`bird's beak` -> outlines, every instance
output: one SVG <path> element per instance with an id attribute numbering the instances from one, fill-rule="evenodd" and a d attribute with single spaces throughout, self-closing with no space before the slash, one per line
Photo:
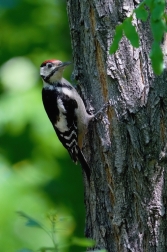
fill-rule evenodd
<path id="1" fill-rule="evenodd" d="M 62 62 L 62 65 L 61 63 L 60 68 L 63 67 L 65 67 L 73 63 L 71 62 Z"/>

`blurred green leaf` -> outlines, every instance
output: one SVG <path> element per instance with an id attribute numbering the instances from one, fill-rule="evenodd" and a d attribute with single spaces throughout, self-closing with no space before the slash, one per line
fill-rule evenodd
<path id="1" fill-rule="evenodd" d="M 18 211 L 17 213 L 22 217 L 26 219 L 26 226 L 33 227 L 35 227 L 43 229 L 43 227 L 38 221 L 24 213 L 25 212 Z"/>
<path id="2" fill-rule="evenodd" d="M 124 32 L 126 37 L 129 39 L 133 47 L 139 47 L 139 38 L 138 33 L 137 33 L 135 28 L 132 24 L 132 16 L 130 17 L 125 19 L 125 20 L 122 24 L 117 26 L 116 29 L 114 37 L 113 42 L 110 47 L 109 53 L 112 54 L 117 51 L 119 44 L 120 40 L 122 39 L 123 33 Z"/>
<path id="3" fill-rule="evenodd" d="M 16 57 L 11 59 L 2 65 L 0 70 L 1 80 L 4 86 L 4 89 L 8 91 L 9 92 L 17 92 L 26 90 L 26 91 L 31 88 L 35 85 L 39 78 L 39 74 L 36 68 L 28 58 L 22 57 Z M 10 76 L 9 73 L 9 68 L 10 70 Z"/>
<path id="4" fill-rule="evenodd" d="M 145 8 L 145 7 L 144 3 L 141 3 L 135 10 L 136 16 L 137 18 L 143 20 L 141 21 L 146 21 L 148 17 L 148 12 Z"/>
<path id="5" fill-rule="evenodd" d="M 57 210 L 63 215 L 72 217 L 70 221 L 58 222 L 58 241 L 61 246 L 66 243 L 73 234 L 76 236 L 82 236 L 84 227 L 84 214 L 83 191 L 81 171 L 80 167 L 76 167 L 71 160 L 67 152 L 57 138 L 53 128 L 43 108 L 41 93 L 42 87 L 42 82 L 39 75 L 39 65 L 45 60 L 51 58 L 57 58 L 64 61 L 70 61 L 72 57 L 71 52 L 70 35 L 65 0 L 36 0 L 16 0 L 18 1 L 3 0 L 0 4 L 1 5 L 0 16 L 1 20 L 0 25 L 1 34 L 0 67 L 0 165 L 0 202 L 2 202 L 0 209 L 0 251 L 18 251 L 18 248 L 29 248 L 34 251 L 38 248 L 53 245 L 48 237 L 40 228 L 28 228 L 23 224 L 21 219 L 14 213 L 18 210 L 30 213 L 30 216 L 37 216 L 37 218 L 26 219 L 29 226 L 40 226 L 37 220 L 52 208 Z M 64 72 L 65 78 L 69 79 L 72 71 L 72 65 Z M 72 247 L 73 252 L 79 251 L 79 246 L 76 245 Z M 48 224 L 46 219 L 45 227 Z M 75 193 L 77 189 L 77 196 Z"/>
<path id="6" fill-rule="evenodd" d="M 160 75 L 162 73 L 163 69 L 163 55 L 162 50 L 159 43 L 155 42 L 152 45 L 152 46 L 150 54 L 151 61 L 153 69 L 155 74 Z"/>
<path id="7" fill-rule="evenodd" d="M 165 31 L 167 31 L 167 16 L 164 12 L 163 18 L 164 18 L 165 27 Z"/>
<path id="8" fill-rule="evenodd" d="M 76 244 L 83 247 L 91 247 L 95 246 L 95 241 L 91 239 L 86 238 L 82 238 L 74 237 L 72 239 L 72 243 L 75 244 Z"/>
<path id="9" fill-rule="evenodd" d="M 151 24 L 150 22 L 151 26 L 151 30 L 153 35 L 154 40 L 157 42 L 161 42 L 162 39 L 165 31 L 165 25 L 163 20 L 158 20 L 154 21 L 151 17 Z"/>
<path id="10" fill-rule="evenodd" d="M 135 26 L 132 25 L 132 16 L 127 18 L 126 18 L 123 23 L 122 26 L 123 24 L 123 30 L 125 34 L 126 37 L 128 38 L 132 45 L 133 46 L 138 48 L 139 46 L 139 37 L 137 32 Z"/>
<path id="11" fill-rule="evenodd" d="M 109 252 L 107 250 L 103 249 L 99 250 L 95 250 L 91 251 L 91 250 L 88 252 Z"/>
<path id="12" fill-rule="evenodd" d="M 112 43 L 110 47 L 109 53 L 112 54 L 116 52 L 119 46 L 119 43 L 123 35 L 123 25 L 121 24 L 122 25 L 118 25 L 116 28 L 114 38 Z"/>
<path id="13" fill-rule="evenodd" d="M 154 1 L 155 0 L 144 0 L 145 4 L 150 8 L 152 8 Z"/>
<path id="14" fill-rule="evenodd" d="M 28 249 L 24 248 L 16 251 L 17 252 L 33 252 L 33 250 Z"/>
<path id="15" fill-rule="evenodd" d="M 163 69 L 163 54 L 159 44 L 162 41 L 164 34 L 167 30 L 167 25 L 166 19 L 167 21 L 167 16 L 165 13 L 165 0 L 143 0 L 139 5 L 134 11 L 134 14 L 135 12 L 137 18 L 140 19 L 145 22 L 148 18 L 150 12 L 150 23 L 151 29 L 153 36 L 153 40 L 152 48 L 150 54 L 150 56 L 154 72 L 158 74 L 162 73 Z M 133 13 L 130 17 L 126 18 L 122 24 L 118 26 L 120 28 L 119 29 L 115 34 L 113 42 L 110 48 L 110 53 L 113 53 L 118 49 L 119 43 L 122 37 L 123 31 L 125 35 L 128 38 L 131 43 L 133 47 L 139 47 L 139 36 L 134 25 L 132 23 Z"/>
<path id="16" fill-rule="evenodd" d="M 154 1 L 154 9 L 152 11 L 151 15 L 153 20 L 155 21 L 161 19 L 164 13 L 165 7 L 165 1 L 161 0 L 162 1 Z"/>
<path id="17" fill-rule="evenodd" d="M 56 249 L 53 247 L 43 247 L 39 249 L 38 248 L 38 252 L 47 252 L 51 251 L 54 252 L 58 252 L 57 249 Z"/>
<path id="18" fill-rule="evenodd" d="M 6 7 L 4 8 L 11 8 L 18 4 L 18 0 L 0 0 L 0 7 L 2 8 Z"/>

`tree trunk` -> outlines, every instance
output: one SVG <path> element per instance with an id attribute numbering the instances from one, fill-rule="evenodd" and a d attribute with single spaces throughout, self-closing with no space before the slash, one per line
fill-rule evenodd
<path id="1" fill-rule="evenodd" d="M 68 0 L 67 5 L 71 33 L 74 63 L 74 69 L 73 76 L 83 88 L 87 98 L 91 101 L 91 105 L 98 111 L 107 101 L 111 100 L 111 105 L 103 116 L 101 120 L 91 123 L 86 137 L 84 151 L 91 168 L 91 179 L 90 186 L 85 179 L 86 228 L 85 234 L 96 241 L 95 249 L 106 249 L 110 252 L 127 251 L 150 251 L 163 252 L 167 251 L 167 217 L 166 212 L 167 190 L 167 112 L 167 76 L 165 71 L 161 77 L 155 77 L 150 64 L 149 53 L 152 41 L 149 23 L 142 23 L 134 19 L 134 23 L 140 35 L 140 45 L 138 49 L 133 48 L 124 36 L 115 55 L 109 56 L 109 47 L 114 36 L 115 26 L 124 20 L 127 16 L 131 15 L 138 1 L 126 0 L 119 1 L 113 0 L 80 0 L 76 1 Z"/>

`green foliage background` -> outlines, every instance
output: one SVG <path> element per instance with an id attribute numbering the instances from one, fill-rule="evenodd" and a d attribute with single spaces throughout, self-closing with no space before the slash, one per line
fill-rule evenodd
<path id="1" fill-rule="evenodd" d="M 58 140 L 44 110 L 41 98 L 42 83 L 39 77 L 39 66 L 45 59 L 55 58 L 65 61 L 72 60 L 69 29 L 66 11 L 66 0 L 0 0 L 0 105 L 0 252 L 7 252 L 19 251 L 24 248 L 28 248 L 34 251 L 44 246 L 52 246 L 50 239 L 40 229 L 27 227 L 24 225 L 24 221 L 15 211 L 22 211 L 38 219 L 50 227 L 47 215 L 53 208 L 58 217 L 64 217 L 68 219 L 63 222 L 63 227 L 61 231 L 57 231 L 57 236 L 58 242 L 63 248 L 59 251 L 80 251 L 75 242 L 77 237 L 83 237 L 84 233 L 84 219 L 83 186 L 81 172 L 81 168 L 74 165 L 66 151 Z M 65 72 L 65 77 L 70 80 L 72 68 L 69 67 Z M 65 244 L 69 244 L 70 248 L 66 248 Z"/>

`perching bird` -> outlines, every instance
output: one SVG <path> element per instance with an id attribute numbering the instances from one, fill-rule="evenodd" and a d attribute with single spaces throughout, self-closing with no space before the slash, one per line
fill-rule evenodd
<path id="1" fill-rule="evenodd" d="M 88 179 L 90 178 L 90 169 L 88 164 L 82 152 L 82 145 L 84 136 L 89 122 L 94 116 L 87 113 L 84 103 L 80 96 L 76 90 L 67 80 L 62 77 L 64 68 L 72 63 L 69 62 L 62 62 L 58 60 L 54 59 L 52 60 L 47 60 L 42 63 L 40 67 L 40 76 L 42 77 L 43 83 L 42 97 L 45 110 L 54 128 L 59 139 L 63 145 L 68 151 L 72 159 L 75 163 L 79 160 L 86 174 Z"/>

